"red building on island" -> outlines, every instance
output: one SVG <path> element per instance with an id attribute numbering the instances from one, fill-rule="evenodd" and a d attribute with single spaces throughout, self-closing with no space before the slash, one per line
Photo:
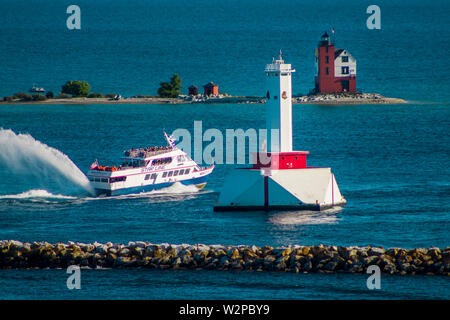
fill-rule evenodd
<path id="1" fill-rule="evenodd" d="M 205 96 L 214 95 L 218 95 L 219 93 L 218 89 L 218 85 L 213 82 L 210 82 L 202 87 L 204 87 L 204 94 Z"/>
<path id="2" fill-rule="evenodd" d="M 319 93 L 346 92 L 356 92 L 356 60 L 347 50 L 335 48 L 334 45 L 326 31 L 322 36 L 315 53 L 316 59 L 317 74 L 315 78 L 315 91 Z"/>

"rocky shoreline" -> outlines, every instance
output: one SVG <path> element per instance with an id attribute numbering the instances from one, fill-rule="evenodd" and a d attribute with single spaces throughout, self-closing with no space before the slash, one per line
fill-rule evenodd
<path id="1" fill-rule="evenodd" d="M 293 97 L 293 103 L 300 104 L 329 104 L 334 105 L 357 104 L 389 104 L 408 103 L 405 100 L 397 98 L 391 98 L 385 97 L 379 94 L 373 93 L 326 93 L 322 94 L 309 95 L 298 97 Z"/>
<path id="2" fill-rule="evenodd" d="M 305 246 L 273 247 L 209 245 L 199 244 L 195 245 L 183 244 L 179 245 L 161 244 L 152 244 L 148 242 L 129 242 L 128 245 L 108 243 L 104 244 L 96 242 L 92 244 L 77 243 L 73 242 L 51 244 L 47 242 L 24 243 L 13 240 L 1 240 L 0 245 L 0 269 L 59 268 L 65 268 L 70 265 L 77 265 L 88 268 L 134 268 L 231 270 L 270 271 L 305 273 L 313 272 L 328 273 L 338 272 L 355 273 L 365 273 L 369 265 L 378 265 L 382 272 L 390 274 L 421 274 L 450 276 L 450 246 L 444 249 L 436 248 L 417 248 L 413 249 L 370 247 L 350 247 L 317 245 L 313 246 Z"/>

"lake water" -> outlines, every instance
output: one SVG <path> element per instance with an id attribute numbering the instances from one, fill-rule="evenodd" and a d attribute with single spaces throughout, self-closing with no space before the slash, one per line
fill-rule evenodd
<path id="1" fill-rule="evenodd" d="M 307 93 L 314 83 L 314 49 L 323 31 L 335 27 L 336 46 L 348 49 L 358 60 L 358 89 L 408 100 L 409 104 L 336 106 L 294 105 L 294 150 L 310 150 L 308 165 L 331 167 L 347 203 L 346 208 L 322 212 L 213 212 L 224 178 L 237 165 L 218 165 L 204 191 L 194 192 L 176 186 L 167 193 L 103 199 L 92 198 L 76 182 L 79 177 L 67 159 L 61 158 L 51 166 L 47 163 L 56 156 L 46 145 L 62 152 L 84 173 L 95 158 L 104 163 L 118 162 L 123 150 L 133 147 L 164 144 L 162 130 L 170 132 L 178 128 L 192 129 L 194 120 L 202 120 L 204 128 L 264 128 L 265 122 L 264 105 L 0 105 L 0 208 L 0 238 L 33 241 L 127 242 L 141 240 L 156 243 L 184 243 L 270 245 L 379 245 L 387 247 L 447 247 L 450 239 L 450 135 L 449 49 L 450 5 L 445 1 L 378 1 L 382 14 L 382 30 L 367 30 L 366 25 L 368 1 L 275 2 L 267 1 L 189 1 L 76 1 L 82 12 L 82 30 L 70 31 L 65 27 L 67 5 L 58 1 L 0 1 L 0 97 L 27 90 L 34 83 L 56 93 L 67 79 L 81 79 L 89 82 L 94 92 L 113 92 L 128 96 L 136 94 L 155 94 L 160 82 L 177 72 L 183 80 L 183 91 L 191 84 L 202 85 L 210 81 L 218 82 L 220 91 L 236 95 L 262 95 L 264 91 L 264 66 L 282 49 L 285 60 L 298 70 L 293 80 L 293 93 Z M 366 288 L 366 275 L 337 275 L 195 271 L 115 270 L 82 270 L 82 290 L 67 290 L 65 270 L 0 270 L 0 298 L 117 298 L 208 299 L 212 298 L 309 299 L 381 298 L 387 299 L 450 298 L 450 283 L 447 277 L 413 276 L 382 276 L 382 290 L 371 291 Z"/>

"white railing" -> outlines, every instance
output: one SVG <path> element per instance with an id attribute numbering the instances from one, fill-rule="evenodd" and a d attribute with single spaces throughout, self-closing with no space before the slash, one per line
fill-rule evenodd
<path id="1" fill-rule="evenodd" d="M 289 64 L 267 64 L 265 70 L 267 72 L 295 72 L 295 70 L 291 69 L 291 65 Z"/>

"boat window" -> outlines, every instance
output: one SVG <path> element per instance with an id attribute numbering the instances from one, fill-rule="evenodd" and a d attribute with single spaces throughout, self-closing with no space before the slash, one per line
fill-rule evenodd
<path id="1" fill-rule="evenodd" d="M 162 178 L 163 176 L 163 178 L 166 177 L 168 172 L 167 171 L 163 172 Z"/>
<path id="2" fill-rule="evenodd" d="M 149 180 L 150 178 L 150 174 L 148 174 L 145 176 L 145 180 Z"/>
<path id="3" fill-rule="evenodd" d="M 122 163 L 122 167 L 129 167 L 138 168 L 147 166 L 148 162 L 148 161 L 136 159 L 127 159 Z"/>
<path id="4" fill-rule="evenodd" d="M 184 175 L 185 174 L 189 174 L 190 170 L 191 169 L 185 169 Z"/>
<path id="5" fill-rule="evenodd" d="M 106 182 L 107 184 L 108 180 L 107 178 L 103 178 L 102 177 L 101 182 Z"/>
<path id="6" fill-rule="evenodd" d="M 140 167 L 145 167 L 148 165 L 149 161 L 142 160 L 136 159 L 128 159 L 124 161 L 121 166 L 124 167 L 131 167 L 135 168 Z"/>
<path id="7" fill-rule="evenodd" d="M 156 174 L 152 174 L 151 177 L 151 179 L 156 179 L 157 175 Z"/>
<path id="8" fill-rule="evenodd" d="M 177 176 L 178 174 L 178 170 L 175 170 L 173 176 Z"/>
<path id="9" fill-rule="evenodd" d="M 173 171 L 170 171 L 168 174 L 169 178 L 170 177 L 173 175 Z"/>
<path id="10" fill-rule="evenodd" d="M 122 177 L 120 177 L 110 178 L 110 183 L 125 181 L 126 181 L 126 177 L 124 176 Z"/>
<path id="11" fill-rule="evenodd" d="M 153 160 L 152 163 L 153 166 L 158 165 L 164 165 L 168 164 L 172 162 L 172 157 L 165 157 L 167 158 L 162 158 Z"/>
<path id="12" fill-rule="evenodd" d="M 95 178 L 95 182 L 100 182 L 102 180 L 99 178 Z"/>
<path id="13" fill-rule="evenodd" d="M 193 172 L 195 172 L 199 170 L 195 167 L 194 166 Z"/>
<path id="14" fill-rule="evenodd" d="M 184 173 L 184 169 L 182 169 L 179 171 L 179 175 L 183 175 Z"/>
<path id="15" fill-rule="evenodd" d="M 95 178 L 91 177 L 88 177 L 89 181 L 95 181 Z"/>

